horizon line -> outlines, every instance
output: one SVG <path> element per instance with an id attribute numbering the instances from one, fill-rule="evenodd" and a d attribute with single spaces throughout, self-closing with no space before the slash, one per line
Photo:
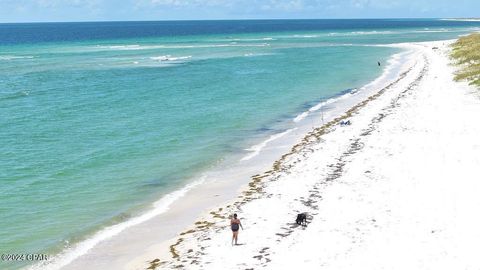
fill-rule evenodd
<path id="1" fill-rule="evenodd" d="M 33 21 L 11 22 L 0 22 L 0 24 L 39 24 L 46 23 L 44 24 L 53 23 L 93 23 L 126 22 L 186 22 L 190 21 L 194 22 L 203 21 L 270 21 L 289 21 L 326 20 L 396 20 L 400 19 L 409 20 L 436 20 L 449 19 L 451 20 L 456 19 L 460 20 L 475 19 L 480 19 L 480 18 L 466 17 L 414 17 L 389 17 L 391 18 L 383 17 L 361 18 L 355 17 L 350 18 L 255 18 L 233 19 L 176 19 L 154 20 L 109 20 L 75 21 Z"/>

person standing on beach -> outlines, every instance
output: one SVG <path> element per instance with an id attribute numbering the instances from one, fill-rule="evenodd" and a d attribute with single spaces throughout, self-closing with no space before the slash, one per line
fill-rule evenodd
<path id="1" fill-rule="evenodd" d="M 232 245 L 233 245 L 235 241 L 235 245 L 237 245 L 238 235 L 239 228 L 242 228 L 243 231 L 243 227 L 241 223 L 240 219 L 237 218 L 237 214 L 234 214 L 233 217 L 230 222 L 231 228 L 233 234 L 232 239 Z"/>

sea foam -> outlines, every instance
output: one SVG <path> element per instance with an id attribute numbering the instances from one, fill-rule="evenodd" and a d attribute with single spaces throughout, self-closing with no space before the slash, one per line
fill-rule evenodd
<path id="1" fill-rule="evenodd" d="M 32 59 L 36 57 L 32 56 L 24 56 L 8 55 L 0 55 L 0 60 L 4 60 L 8 61 L 9 60 L 26 59 Z"/>
<path id="2" fill-rule="evenodd" d="M 309 113 L 315 112 L 323 108 L 328 105 L 341 100 L 346 99 L 350 97 L 356 93 L 358 89 L 354 89 L 348 90 L 348 92 L 340 96 L 328 99 L 319 103 L 312 107 L 308 110 L 297 115 L 292 121 L 296 123 L 300 122 L 306 118 L 311 114 Z"/>
<path id="3" fill-rule="evenodd" d="M 269 143 L 280 138 L 297 129 L 298 128 L 292 128 L 283 132 L 271 135 L 268 139 L 245 150 L 252 152 L 250 153 L 241 159 L 241 161 L 247 161 L 260 154 L 260 153 L 268 144 Z"/>
<path id="4" fill-rule="evenodd" d="M 150 57 L 151 60 L 160 61 L 172 61 L 185 60 L 193 57 L 191 56 L 184 56 L 174 57 L 170 55 L 162 55 L 164 56 Z"/>

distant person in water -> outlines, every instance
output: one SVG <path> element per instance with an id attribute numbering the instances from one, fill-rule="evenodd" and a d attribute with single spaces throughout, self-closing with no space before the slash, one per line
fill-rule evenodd
<path id="1" fill-rule="evenodd" d="M 377 62 L 378 66 L 381 66 L 381 63 L 379 62 Z"/>
<path id="2" fill-rule="evenodd" d="M 233 217 L 230 222 L 231 224 L 231 229 L 233 234 L 232 239 L 232 246 L 235 242 L 235 245 L 237 245 L 238 235 L 239 228 L 242 228 L 243 231 L 243 227 L 240 221 L 241 220 L 237 218 L 237 214 L 234 214 Z"/>

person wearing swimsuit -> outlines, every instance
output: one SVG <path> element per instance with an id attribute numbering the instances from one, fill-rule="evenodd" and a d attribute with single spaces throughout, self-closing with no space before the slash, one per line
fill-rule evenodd
<path id="1" fill-rule="evenodd" d="M 235 242 L 235 245 L 237 245 L 238 235 L 239 228 L 242 228 L 243 231 L 243 227 L 240 221 L 237 217 L 237 214 L 234 214 L 232 219 L 231 220 L 231 229 L 233 234 L 232 239 L 232 246 Z"/>

